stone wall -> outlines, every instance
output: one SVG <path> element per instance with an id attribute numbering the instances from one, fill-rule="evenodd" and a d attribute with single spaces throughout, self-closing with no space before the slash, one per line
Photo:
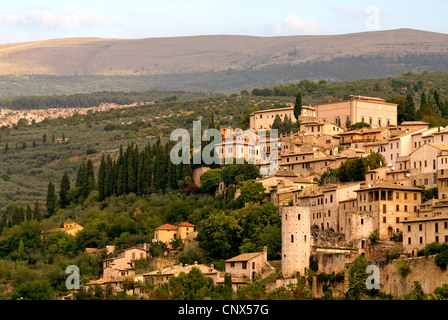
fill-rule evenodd
<path id="1" fill-rule="evenodd" d="M 445 283 L 448 283 L 448 271 L 442 271 L 439 267 L 435 265 L 434 260 L 435 256 L 434 256 L 423 257 L 419 257 L 391 260 L 393 261 L 378 267 L 380 267 L 380 291 L 395 296 L 401 296 L 409 293 L 414 289 L 413 281 L 418 281 L 422 285 L 423 291 L 427 294 L 434 292 L 434 289 L 441 286 Z M 407 263 L 410 268 L 410 273 L 404 278 L 397 272 L 397 265 L 401 263 Z"/>
<path id="2" fill-rule="evenodd" d="M 344 253 L 335 253 L 331 254 L 327 253 L 313 253 L 312 255 L 313 259 L 317 260 L 318 264 L 318 269 L 316 273 L 325 272 L 323 273 L 331 274 L 332 272 L 337 273 L 341 272 L 345 270 L 345 264 L 350 254 Z"/>
<path id="3" fill-rule="evenodd" d="M 379 241 L 373 245 L 370 245 L 368 241 L 366 241 L 365 252 L 365 257 L 370 261 L 378 262 L 382 260 L 386 259 L 386 254 L 398 253 L 399 254 L 403 252 L 403 242 L 383 241 Z"/>
<path id="4" fill-rule="evenodd" d="M 201 167 L 193 170 L 192 176 L 192 180 L 194 184 L 198 187 L 200 187 L 201 184 L 200 179 L 203 174 L 211 168 L 207 167 Z"/>
<path id="5" fill-rule="evenodd" d="M 175 265 L 179 263 L 178 259 L 174 258 L 152 258 L 154 259 L 149 259 L 149 267 L 153 269 L 153 270 L 157 270 L 165 267 Z"/>

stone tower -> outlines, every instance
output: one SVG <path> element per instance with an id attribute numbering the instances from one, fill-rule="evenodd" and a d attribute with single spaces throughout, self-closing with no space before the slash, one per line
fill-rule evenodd
<path id="1" fill-rule="evenodd" d="M 289 277 L 294 276 L 297 271 L 303 276 L 309 267 L 309 261 L 311 249 L 310 214 L 310 204 L 302 203 L 297 206 L 283 207 L 281 212 L 282 230 L 282 273 L 284 277 Z"/>

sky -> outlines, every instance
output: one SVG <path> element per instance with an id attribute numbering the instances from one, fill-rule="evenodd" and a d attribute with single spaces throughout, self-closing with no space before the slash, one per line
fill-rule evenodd
<path id="1" fill-rule="evenodd" d="M 140 38 L 222 34 L 233 35 L 274 36 L 330 34 L 336 34 L 405 28 L 409 28 L 444 33 L 448 33 L 448 0 L 405 1 L 401 0 L 338 0 L 312 1 L 290 0 L 142 0 L 81 0 L 77 1 L 59 0 L 0 0 L 0 43 L 10 43 L 59 38 L 77 37 L 126 38 Z"/>

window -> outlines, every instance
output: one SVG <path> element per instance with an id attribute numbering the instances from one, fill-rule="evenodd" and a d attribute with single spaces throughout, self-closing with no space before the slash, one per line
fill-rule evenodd
<path id="1" fill-rule="evenodd" d="M 408 225 L 407 227 L 407 231 L 410 232 L 411 230 L 411 225 Z"/>
<path id="2" fill-rule="evenodd" d="M 411 244 L 411 238 L 409 236 L 408 240 L 408 244 Z"/>
<path id="3" fill-rule="evenodd" d="M 383 223 L 386 223 L 386 217 L 383 217 Z"/>
<path id="4" fill-rule="evenodd" d="M 243 261 L 242 264 L 242 269 L 247 269 L 247 262 Z"/>
<path id="5" fill-rule="evenodd" d="M 234 268 L 235 267 L 235 263 L 233 262 L 231 262 L 230 265 L 231 268 Z"/>
<path id="6" fill-rule="evenodd" d="M 419 224 L 419 231 L 422 231 L 422 224 Z"/>
<path id="7" fill-rule="evenodd" d="M 435 233 L 438 233 L 438 223 L 435 223 Z"/>
<path id="8" fill-rule="evenodd" d="M 419 243 L 422 244 L 423 242 L 423 237 L 420 237 L 419 239 Z"/>
<path id="9" fill-rule="evenodd" d="M 396 211 L 399 211 L 399 205 L 396 205 Z"/>
<path id="10" fill-rule="evenodd" d="M 407 212 L 408 210 L 408 209 L 407 205 L 404 205 L 404 211 Z"/>
<path id="11" fill-rule="evenodd" d="M 255 262 L 252 262 L 252 269 L 255 269 Z"/>
<path id="12" fill-rule="evenodd" d="M 294 235 L 291 235 L 291 243 L 295 242 L 294 241 Z"/>
<path id="13" fill-rule="evenodd" d="M 404 200 L 407 200 L 407 193 L 405 191 L 404 196 Z"/>
<path id="14" fill-rule="evenodd" d="M 301 216 L 302 215 L 298 214 L 298 220 L 300 220 Z"/>
<path id="15" fill-rule="evenodd" d="M 417 200 L 417 193 L 414 193 L 414 200 Z"/>
<path id="16" fill-rule="evenodd" d="M 361 221 L 361 225 L 363 225 L 364 220 L 362 218 Z"/>
<path id="17" fill-rule="evenodd" d="M 435 236 L 435 242 L 438 243 L 439 241 L 439 237 L 437 236 Z"/>
<path id="18" fill-rule="evenodd" d="M 386 204 L 383 204 L 383 213 L 386 213 Z"/>
<path id="19" fill-rule="evenodd" d="M 400 199 L 399 198 L 399 192 L 396 192 L 396 200 Z"/>

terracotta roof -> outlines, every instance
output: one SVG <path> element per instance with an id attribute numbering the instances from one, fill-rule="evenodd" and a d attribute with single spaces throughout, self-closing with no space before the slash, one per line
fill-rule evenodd
<path id="1" fill-rule="evenodd" d="M 416 187 L 407 186 L 391 183 L 388 181 L 386 181 L 382 183 L 379 183 L 370 187 L 362 187 L 358 190 L 354 190 L 354 192 L 360 192 L 368 190 L 381 189 L 388 189 L 401 190 L 416 191 L 423 192 L 424 190 L 420 188 Z"/>
<path id="2" fill-rule="evenodd" d="M 287 170 L 278 170 L 275 174 L 274 176 L 279 177 L 292 177 L 297 178 L 298 176 L 297 174 L 291 171 Z"/>
<path id="3" fill-rule="evenodd" d="M 429 125 L 429 123 L 422 121 L 405 121 L 401 123 L 400 126 L 413 125 Z"/>
<path id="4" fill-rule="evenodd" d="M 177 226 L 176 226 L 169 224 L 165 224 L 163 225 L 158 227 L 154 230 L 172 230 L 177 229 Z"/>
<path id="5" fill-rule="evenodd" d="M 263 252 L 256 252 L 252 253 L 244 253 L 232 258 L 224 261 L 226 262 L 235 262 L 244 261 L 248 261 L 263 254 Z"/>
<path id="6" fill-rule="evenodd" d="M 180 226 L 189 226 L 193 227 L 196 225 L 187 222 L 183 222 L 177 225 Z"/>
<path id="7" fill-rule="evenodd" d="M 444 143 L 426 143 L 429 145 L 441 150 L 448 150 L 448 144 Z"/>
<path id="8" fill-rule="evenodd" d="M 276 112 L 285 110 L 286 111 L 290 111 L 294 109 L 294 107 L 283 107 L 285 108 L 280 108 L 268 109 L 256 111 L 251 114 L 255 114 L 262 113 L 271 112 Z"/>

